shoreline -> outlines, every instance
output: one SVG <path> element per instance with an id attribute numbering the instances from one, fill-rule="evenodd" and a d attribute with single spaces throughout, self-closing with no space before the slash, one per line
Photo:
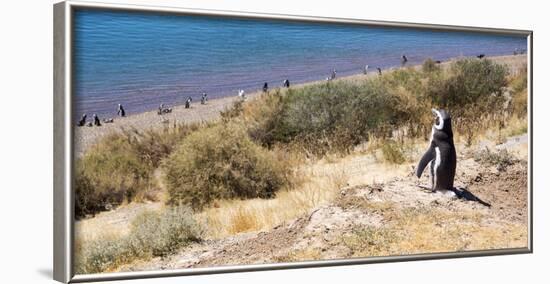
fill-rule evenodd
<path id="1" fill-rule="evenodd" d="M 232 106 L 232 104 L 240 99 L 236 96 L 225 97 L 208 100 L 207 104 L 203 105 L 198 102 L 193 102 L 188 110 L 184 105 L 173 105 L 171 113 L 158 115 L 156 110 L 152 110 L 128 115 L 125 117 L 115 117 L 113 123 L 102 123 L 102 127 L 90 127 L 86 126 L 78 127 L 74 126 L 74 141 L 75 156 L 79 157 L 83 155 L 87 149 L 93 145 L 102 138 L 110 134 L 127 129 L 136 129 L 141 131 L 175 124 L 212 121 L 220 118 L 220 112 Z M 521 69 L 522 65 L 527 63 L 527 55 L 523 54 L 521 55 L 509 55 L 489 57 L 486 58 L 508 66 L 512 75 Z M 376 69 L 372 66 L 372 70 L 366 74 L 360 73 L 336 78 L 335 81 L 354 81 L 372 77 L 377 75 Z M 421 64 L 416 65 L 403 66 L 384 69 L 382 73 L 389 72 L 403 68 L 421 68 Z M 291 88 L 302 87 L 319 83 L 326 82 L 323 80 L 317 80 L 290 86 Z M 261 90 L 246 94 L 247 101 L 264 93 Z M 452 62 L 466 57 L 458 57 L 443 62 L 439 64 L 445 68 Z M 281 86 L 270 90 L 283 89 Z"/>

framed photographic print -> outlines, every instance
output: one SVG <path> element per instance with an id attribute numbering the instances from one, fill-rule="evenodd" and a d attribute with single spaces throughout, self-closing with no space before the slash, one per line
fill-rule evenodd
<path id="1" fill-rule="evenodd" d="M 234 12 L 66 1 L 54 5 L 54 234 L 54 278 L 62 283 L 212 273 L 511 254 L 532 252 L 532 31 Z"/>

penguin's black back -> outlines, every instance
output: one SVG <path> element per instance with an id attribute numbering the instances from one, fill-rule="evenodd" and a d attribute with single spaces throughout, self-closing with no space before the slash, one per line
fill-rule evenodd
<path id="1" fill-rule="evenodd" d="M 439 150 L 440 156 L 440 161 L 436 174 L 437 178 L 436 187 L 438 189 L 444 189 L 451 190 L 454 186 L 454 179 L 456 171 L 456 165 L 457 161 L 456 152 L 455 146 L 453 140 L 452 131 L 449 133 L 443 130 L 435 130 L 433 135 L 432 140 L 435 145 Z"/>

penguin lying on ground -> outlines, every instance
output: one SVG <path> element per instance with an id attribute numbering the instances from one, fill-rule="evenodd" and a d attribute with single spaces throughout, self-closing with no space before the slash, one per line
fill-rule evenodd
<path id="1" fill-rule="evenodd" d="M 430 164 L 431 190 L 433 192 L 439 191 L 446 192 L 451 191 L 459 198 L 463 198 L 467 200 L 476 201 L 486 206 L 490 207 L 491 205 L 481 200 L 465 188 L 454 188 L 454 179 L 456 171 L 456 166 L 457 160 L 456 151 L 453 140 L 453 134 L 451 122 L 451 116 L 444 110 L 431 109 L 435 117 L 435 122 L 432 128 L 432 132 L 429 147 L 419 162 L 416 171 L 416 176 L 420 178 L 426 166 Z"/>
<path id="2" fill-rule="evenodd" d="M 480 54 L 476 56 L 477 58 L 481 59 L 485 57 L 485 54 Z"/>

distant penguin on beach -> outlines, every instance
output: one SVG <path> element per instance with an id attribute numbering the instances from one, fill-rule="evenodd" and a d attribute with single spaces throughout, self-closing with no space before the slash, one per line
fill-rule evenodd
<path id="1" fill-rule="evenodd" d="M 407 63 L 408 61 L 407 57 L 405 56 L 407 55 L 402 55 L 401 60 L 401 62 L 403 65 Z"/>
<path id="2" fill-rule="evenodd" d="M 264 91 L 262 92 L 267 92 L 268 90 L 268 82 L 265 82 L 262 89 Z"/>
<path id="3" fill-rule="evenodd" d="M 288 79 L 286 79 L 283 81 L 283 85 L 285 88 L 289 88 L 290 87 L 290 83 Z"/>
<path id="4" fill-rule="evenodd" d="M 164 104 L 162 102 L 159 106 L 157 114 L 160 115 L 164 114 L 163 113 Z"/>
<path id="5" fill-rule="evenodd" d="M 99 117 L 95 114 L 93 114 L 94 125 L 97 126 L 101 126 L 101 123 Z"/>
<path id="6" fill-rule="evenodd" d="M 440 60 L 436 60 L 435 62 L 436 64 L 440 64 L 442 62 Z"/>
<path id="7" fill-rule="evenodd" d="M 365 66 L 363 72 L 366 76 L 367 75 L 369 66 L 368 64 L 366 65 Z"/>
<path id="8" fill-rule="evenodd" d="M 239 90 L 238 95 L 239 98 L 243 100 L 246 99 L 244 90 L 240 89 L 242 90 Z"/>
<path id="9" fill-rule="evenodd" d="M 201 103 L 202 105 L 206 104 L 207 100 L 207 94 L 205 93 L 203 93 L 201 97 Z"/>
<path id="10" fill-rule="evenodd" d="M 192 102 L 192 98 L 190 97 L 189 96 L 185 103 L 185 108 L 187 108 L 185 109 L 190 108 L 190 103 Z"/>
<path id="11" fill-rule="evenodd" d="M 432 192 L 438 191 L 445 191 L 454 190 L 454 181 L 457 161 L 456 152 L 453 140 L 453 134 L 451 122 L 451 116 L 444 110 L 440 110 L 432 109 L 432 112 L 435 116 L 435 122 L 433 126 L 429 145 L 427 150 L 420 160 L 416 169 L 416 175 L 419 179 L 428 163 L 430 166 L 431 188 Z"/>
<path id="12" fill-rule="evenodd" d="M 379 75 L 382 75 L 382 71 L 381 68 L 377 67 L 376 69 L 377 69 Z"/>
<path id="13" fill-rule="evenodd" d="M 485 57 L 485 54 L 480 54 L 476 56 L 477 58 L 481 59 Z"/>
<path id="14" fill-rule="evenodd" d="M 78 124 L 79 127 L 83 127 L 82 126 L 86 125 L 87 116 L 88 115 L 84 114 L 83 115 L 79 121 Z"/>
<path id="15" fill-rule="evenodd" d="M 124 106 L 123 108 L 122 104 L 118 104 L 117 113 L 118 116 L 125 117 L 125 113 L 126 115 L 125 111 Z"/>
<path id="16" fill-rule="evenodd" d="M 332 80 L 336 79 L 336 69 L 333 69 L 331 74 L 330 79 Z"/>

